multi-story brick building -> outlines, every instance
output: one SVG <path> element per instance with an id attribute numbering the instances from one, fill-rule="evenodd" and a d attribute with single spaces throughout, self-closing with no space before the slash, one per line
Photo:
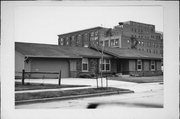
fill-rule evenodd
<path id="1" fill-rule="evenodd" d="M 150 24 L 139 23 L 137 22 L 130 21 L 126 22 L 120 22 L 119 25 L 115 26 L 112 30 L 111 28 L 111 35 L 107 36 L 109 37 L 101 38 L 101 39 L 105 45 L 106 46 L 124 48 L 129 48 L 129 49 L 133 48 L 150 53 L 157 54 L 163 54 L 163 34 L 160 32 L 156 32 L 155 30 L 155 26 Z"/>
<path id="2" fill-rule="evenodd" d="M 102 37 L 100 33 L 103 31 L 105 31 L 103 30 L 108 28 L 99 27 L 95 27 L 93 28 L 87 29 L 78 31 L 65 34 L 58 35 L 59 39 L 58 37 L 58 44 L 62 46 L 79 46 L 86 47 L 94 45 L 99 45 L 100 38 Z"/>
<path id="3" fill-rule="evenodd" d="M 158 54 L 162 55 L 163 53 L 163 34 L 155 31 L 155 25 L 140 23 L 138 22 L 128 21 L 126 22 L 120 22 L 119 25 L 115 26 L 112 28 L 97 27 L 78 31 L 65 34 L 58 35 L 58 41 L 59 45 L 72 46 L 96 46 L 103 45 L 106 47 L 115 47 L 122 48 L 135 49 L 153 54 Z"/>

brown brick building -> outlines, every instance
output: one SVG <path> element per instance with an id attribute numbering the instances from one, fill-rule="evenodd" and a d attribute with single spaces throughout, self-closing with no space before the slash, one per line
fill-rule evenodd
<path id="1" fill-rule="evenodd" d="M 150 24 L 139 23 L 139 22 L 128 21 L 126 22 L 120 22 L 119 25 L 115 26 L 112 28 L 96 27 L 88 29 L 78 31 L 69 33 L 63 34 L 58 35 L 58 44 L 64 46 L 83 46 L 81 47 L 88 46 L 98 46 L 103 44 L 106 47 L 116 47 L 121 48 L 136 49 L 138 50 L 147 52 L 151 54 L 158 54 L 163 55 L 163 34 L 155 31 L 155 26 Z"/>

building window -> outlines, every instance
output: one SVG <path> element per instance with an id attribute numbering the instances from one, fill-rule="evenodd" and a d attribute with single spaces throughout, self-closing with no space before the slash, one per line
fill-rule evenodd
<path id="1" fill-rule="evenodd" d="M 142 60 L 137 60 L 137 71 L 142 71 Z"/>
<path id="2" fill-rule="evenodd" d="M 98 37 L 94 37 L 95 42 L 97 39 L 98 41 Z"/>
<path id="3" fill-rule="evenodd" d="M 115 39 L 115 46 L 119 46 L 119 39 Z"/>
<path id="4" fill-rule="evenodd" d="M 103 59 L 103 62 L 102 59 L 100 59 L 100 71 L 110 71 L 110 59 Z"/>
<path id="5" fill-rule="evenodd" d="M 96 31 L 95 34 L 95 36 L 98 36 L 98 31 Z"/>
<path id="6" fill-rule="evenodd" d="M 151 71 L 155 71 L 155 61 L 151 61 Z"/>
<path id="7" fill-rule="evenodd" d="M 110 46 L 114 46 L 114 39 L 111 39 L 110 42 Z"/>
<path id="8" fill-rule="evenodd" d="M 91 32 L 91 36 L 94 36 L 94 32 Z"/>
<path id="9" fill-rule="evenodd" d="M 64 44 L 64 39 L 62 37 L 60 40 L 60 44 L 63 45 L 64 45 L 63 42 Z"/>
<path id="10" fill-rule="evenodd" d="M 88 70 L 88 59 L 87 58 L 83 58 L 82 61 L 82 72 L 87 72 Z"/>

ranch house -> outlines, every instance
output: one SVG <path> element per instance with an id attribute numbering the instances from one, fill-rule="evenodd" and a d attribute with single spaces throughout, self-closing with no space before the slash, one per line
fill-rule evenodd
<path id="1" fill-rule="evenodd" d="M 101 70 L 103 73 L 103 75 L 119 74 L 126 75 L 139 76 L 143 76 L 162 75 L 161 67 L 162 57 L 157 55 L 148 53 L 141 51 L 128 49 L 116 48 L 102 48 L 86 47 L 64 46 L 45 44 L 29 43 L 15 42 L 15 77 L 17 78 L 22 76 L 21 72 L 24 68 L 26 72 L 59 72 L 61 69 L 61 74 L 62 78 L 75 77 L 80 77 L 85 74 L 88 74 L 94 76 L 100 74 Z M 49 78 L 56 78 L 56 75 L 49 74 L 44 77 Z M 34 78 L 42 77 L 37 74 L 33 74 L 29 77 Z M 103 55 L 102 54 L 103 51 Z M 103 56 L 103 60 L 102 59 Z"/>

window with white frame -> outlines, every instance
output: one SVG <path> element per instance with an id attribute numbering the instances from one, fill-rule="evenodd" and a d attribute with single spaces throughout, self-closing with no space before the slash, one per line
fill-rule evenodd
<path id="1" fill-rule="evenodd" d="M 142 71 L 142 60 L 137 60 L 137 71 Z"/>
<path id="2" fill-rule="evenodd" d="M 83 58 L 82 61 L 82 72 L 87 72 L 88 70 L 88 59 L 87 58 Z"/>
<path id="3" fill-rule="evenodd" d="M 103 59 L 103 62 L 102 59 L 100 59 L 100 71 L 110 71 L 110 59 Z"/>
<path id="4" fill-rule="evenodd" d="M 153 61 L 155 60 L 151 61 L 151 71 L 155 71 L 155 61 Z"/>

